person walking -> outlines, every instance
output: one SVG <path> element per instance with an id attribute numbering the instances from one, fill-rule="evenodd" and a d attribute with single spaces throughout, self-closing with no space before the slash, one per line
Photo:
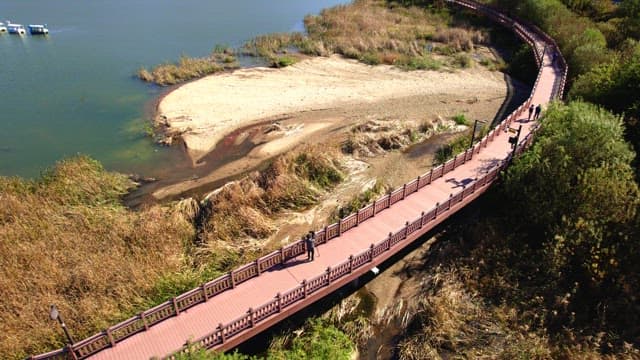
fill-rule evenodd
<path id="1" fill-rule="evenodd" d="M 534 104 L 531 104 L 528 110 L 529 115 L 528 116 L 528 121 L 531 120 L 532 114 L 533 116 L 534 108 Z"/>
<path id="2" fill-rule="evenodd" d="M 538 104 L 535 109 L 535 114 L 534 119 L 537 120 L 539 119 L 541 112 L 542 109 L 540 104 Z"/>
<path id="3" fill-rule="evenodd" d="M 315 246 L 315 233 L 314 236 L 311 235 L 312 231 L 305 236 L 305 243 L 307 251 L 307 261 L 312 261 L 314 260 Z"/>

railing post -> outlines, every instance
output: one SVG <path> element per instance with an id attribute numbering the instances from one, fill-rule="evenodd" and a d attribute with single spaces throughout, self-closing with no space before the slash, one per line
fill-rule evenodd
<path id="1" fill-rule="evenodd" d="M 175 314 L 176 316 L 179 315 L 179 309 L 176 298 L 174 298 L 176 297 L 172 298 L 173 305 L 175 310 Z"/>
<path id="2" fill-rule="evenodd" d="M 331 283 L 331 267 L 329 267 L 331 266 L 327 267 L 326 271 L 327 277 L 327 285 L 328 287 Z"/>
<path id="3" fill-rule="evenodd" d="M 433 168 L 432 168 L 429 173 L 429 185 L 432 181 Z"/>
<path id="4" fill-rule="evenodd" d="M 140 316 L 142 321 L 143 321 L 143 326 L 144 324 L 145 331 L 149 329 L 149 326 L 146 320 L 145 312 L 143 312 L 145 311 L 141 312 Z"/>
<path id="5" fill-rule="evenodd" d="M 324 230 L 325 234 L 325 243 L 328 243 L 329 239 L 328 225 L 326 225 Z"/>
<path id="6" fill-rule="evenodd" d="M 360 222 L 360 219 L 361 209 L 356 212 L 356 225 L 354 226 L 358 226 Z"/>
<path id="7" fill-rule="evenodd" d="M 402 199 L 404 200 L 406 196 L 406 187 L 407 187 L 406 183 L 404 184 L 403 185 Z"/>
<path id="8" fill-rule="evenodd" d="M 231 286 L 232 290 L 236 286 L 234 277 L 233 270 L 229 272 L 229 274 L 231 282 Z"/>
<path id="9" fill-rule="evenodd" d="M 284 264 L 286 260 L 285 259 L 285 254 L 284 247 L 282 247 L 280 248 L 281 264 Z"/>
<path id="10" fill-rule="evenodd" d="M 369 250 L 369 262 L 372 262 L 373 260 L 373 254 L 374 244 L 371 244 Z"/>
<path id="11" fill-rule="evenodd" d="M 282 310 L 282 297 L 280 292 L 278 292 L 276 296 L 277 302 L 278 310 L 279 314 Z"/>
<path id="12" fill-rule="evenodd" d="M 303 290 L 303 298 L 306 298 L 307 296 L 307 281 L 305 278 L 302 282 Z"/>
<path id="13" fill-rule="evenodd" d="M 338 237 L 341 236 L 342 232 L 342 218 L 340 218 L 338 222 Z"/>
<path id="14" fill-rule="evenodd" d="M 66 347 L 68 355 L 69 353 L 70 355 L 72 360 L 78 360 L 78 358 L 74 350 L 72 345 L 67 345 Z"/>
<path id="15" fill-rule="evenodd" d="M 376 204 L 377 202 L 374 198 L 373 203 L 373 213 L 372 217 L 375 217 L 376 213 Z"/>
<path id="16" fill-rule="evenodd" d="M 255 325 L 254 316 L 253 317 L 254 311 L 252 308 L 249 308 L 248 311 L 251 327 L 252 329 Z"/>
<path id="17" fill-rule="evenodd" d="M 220 331 L 221 339 L 223 344 L 224 344 L 226 340 L 226 335 L 225 337 L 223 325 L 222 323 L 219 323 L 218 328 Z"/>
<path id="18" fill-rule="evenodd" d="M 392 232 L 389 232 L 387 240 L 386 250 L 388 251 L 390 249 L 391 245 L 391 241 L 393 234 Z"/>
<path id="19" fill-rule="evenodd" d="M 200 287 L 203 294 L 203 298 L 205 302 L 208 301 L 208 296 L 206 291 L 206 287 L 205 284 L 202 284 L 201 287 Z"/>
<path id="20" fill-rule="evenodd" d="M 255 262 L 256 262 L 257 275 L 260 276 L 261 274 L 260 266 L 261 262 L 259 261 L 262 259 L 258 258 Z"/>
<path id="21" fill-rule="evenodd" d="M 352 273 L 353 269 L 353 259 L 354 259 L 353 255 L 350 255 L 349 258 L 349 272 Z"/>
<path id="22" fill-rule="evenodd" d="M 116 344 L 111 333 L 110 329 L 108 327 L 105 331 L 105 333 L 108 339 L 111 346 L 112 347 L 114 347 Z"/>
<path id="23" fill-rule="evenodd" d="M 419 175 L 416 180 L 416 191 L 414 192 L 417 192 L 420 188 L 420 184 L 421 176 Z"/>

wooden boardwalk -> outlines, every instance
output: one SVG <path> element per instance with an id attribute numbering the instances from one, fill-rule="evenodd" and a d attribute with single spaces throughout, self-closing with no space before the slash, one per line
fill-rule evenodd
<path id="1" fill-rule="evenodd" d="M 34 357 L 34 359 L 64 358 L 119 359 L 148 359 L 152 357 L 163 358 L 180 351 L 187 341 L 209 348 L 229 349 L 353 280 L 393 255 L 483 193 L 506 164 L 513 151 L 508 139 L 515 134 L 506 130 L 522 127 L 518 152 L 522 151 L 531 141 L 537 122 L 527 120 L 529 104 L 546 104 L 562 89 L 566 70 L 563 59 L 554 55 L 555 45 L 534 29 L 521 27 L 513 29 L 518 33 L 526 29 L 525 40 L 534 41 L 540 66 L 539 77 L 530 98 L 478 144 L 452 161 L 414 181 L 388 197 L 397 196 L 397 202 L 387 208 L 374 206 L 366 217 L 358 214 L 355 221 L 357 225 L 317 247 L 315 261 L 307 263 L 305 253 L 286 259 L 284 251 L 276 264 L 261 272 L 261 264 L 257 263 L 258 275 L 205 299 L 198 298 L 198 303 L 156 323 L 128 334 L 118 341 L 114 340 L 114 329 L 74 344 L 72 353 L 64 349 Z M 468 1 L 454 1 L 462 6 L 475 7 L 475 3 Z M 505 25 L 505 18 L 491 12 L 491 17 Z M 174 300 L 175 309 L 180 308 Z"/>

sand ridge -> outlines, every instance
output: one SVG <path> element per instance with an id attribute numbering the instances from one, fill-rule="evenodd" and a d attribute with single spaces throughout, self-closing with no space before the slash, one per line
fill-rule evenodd
<path id="1" fill-rule="evenodd" d="M 347 107 L 351 104 L 359 104 L 412 96 L 472 93 L 478 94 L 503 92 L 505 85 L 502 73 L 470 69 L 453 72 L 437 71 L 404 71 L 388 65 L 370 66 L 335 55 L 330 57 L 321 57 L 306 59 L 286 68 L 278 69 L 261 67 L 241 69 L 230 73 L 214 75 L 183 85 L 170 93 L 159 103 L 157 119 L 169 126 L 169 133 L 180 134 L 193 161 L 197 161 L 214 148 L 225 135 L 232 131 L 269 117 L 298 112 Z"/>

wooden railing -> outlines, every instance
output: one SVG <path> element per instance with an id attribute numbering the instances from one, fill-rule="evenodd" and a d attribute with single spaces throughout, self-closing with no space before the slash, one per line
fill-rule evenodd
<path id="1" fill-rule="evenodd" d="M 274 299 L 256 308 L 248 309 L 246 314 L 226 324 L 219 324 L 213 332 L 194 341 L 194 345 L 209 348 L 222 344 L 235 335 L 280 312 L 298 301 L 304 300 L 313 293 L 372 261 L 399 244 L 410 235 L 433 222 L 468 197 L 479 191 L 484 191 L 497 177 L 499 172 L 510 163 L 511 155 L 482 176 L 440 202 L 417 218 L 406 222 L 405 226 L 377 243 L 372 243 L 368 250 L 349 256 L 348 260 L 311 279 L 305 280 L 298 286 L 284 293 L 275 294 Z M 184 311 L 269 270 L 279 266 L 305 252 L 304 240 L 299 240 L 187 292 L 143 312 L 90 337 L 65 348 L 30 357 L 31 360 L 58 359 L 83 359 L 104 349 L 115 346 L 119 342 L 156 324 L 179 314 Z M 530 106 L 542 74 L 541 67 L 529 98 L 473 146 L 443 164 L 416 178 L 359 210 L 316 232 L 316 244 L 321 245 L 339 236 L 426 186 L 470 160 L 492 141 L 508 129 L 513 121 Z M 516 34 L 531 46 L 538 65 L 543 64 L 546 51 L 551 48 L 558 54 L 559 63 L 563 70 L 559 83 L 554 89 L 553 97 L 562 97 L 568 68 L 554 41 L 536 27 L 529 24 L 525 26 L 507 17 L 496 9 L 467 0 L 446 0 L 481 13 L 514 30 Z M 515 154 L 521 154 L 533 141 L 533 131 L 518 143 Z M 541 38 L 547 44 L 541 49 L 535 37 Z M 169 357 L 188 351 L 185 347 Z"/>

